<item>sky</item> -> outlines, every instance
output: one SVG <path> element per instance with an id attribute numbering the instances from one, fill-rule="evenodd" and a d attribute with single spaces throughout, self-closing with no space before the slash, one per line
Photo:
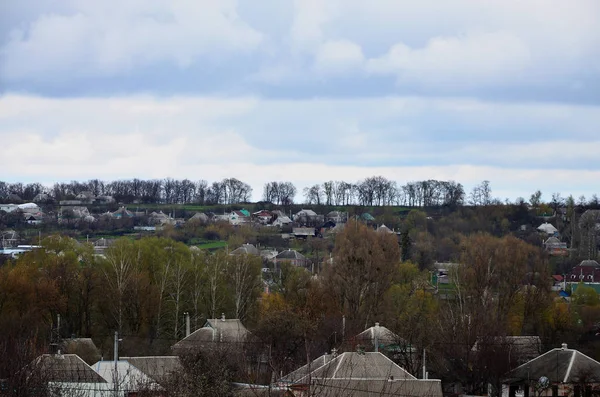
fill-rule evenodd
<path id="1" fill-rule="evenodd" d="M 9 0 L 0 2 L 0 180 L 51 183 L 55 181 L 168 177 L 213 180 L 235 177 L 252 185 L 255 199 L 260 199 L 263 183 L 275 180 L 293 181 L 301 192 L 303 187 L 329 180 L 355 181 L 379 174 L 400 184 L 421 179 L 456 180 L 468 189 L 486 179 L 491 183 L 492 195 L 501 199 L 527 198 L 539 188 L 547 201 L 553 192 L 591 196 L 600 187 L 600 2 L 596 0 L 370 0 L 102 0 Z"/>

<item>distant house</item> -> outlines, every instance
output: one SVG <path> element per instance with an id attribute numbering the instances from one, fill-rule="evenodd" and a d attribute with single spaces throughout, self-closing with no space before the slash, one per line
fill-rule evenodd
<path id="1" fill-rule="evenodd" d="M 111 196 L 106 195 L 104 196 L 97 196 L 95 200 L 96 203 L 99 204 L 110 204 L 115 203 L 116 200 Z"/>
<path id="2" fill-rule="evenodd" d="M 204 224 L 208 223 L 209 219 L 209 217 L 205 214 L 201 212 L 197 212 L 188 220 L 191 222 L 198 222 L 202 224 Z"/>
<path id="3" fill-rule="evenodd" d="M 237 255 L 254 255 L 259 256 L 260 252 L 254 245 L 250 244 L 244 244 L 233 251 L 229 254 L 234 256 Z"/>
<path id="4" fill-rule="evenodd" d="M 305 239 L 309 237 L 313 237 L 316 235 L 315 228 L 311 227 L 296 227 L 298 228 L 293 228 L 292 233 L 296 238 L 303 238 Z"/>
<path id="5" fill-rule="evenodd" d="M 354 396 L 370 396 L 391 395 L 422 397 L 442 397 L 441 380 L 421 380 L 416 378 L 382 354 L 378 352 L 347 352 L 339 354 L 334 353 L 326 354 L 283 377 L 276 382 L 275 387 L 287 387 L 294 396 L 310 396 L 314 395 L 331 397 Z"/>
<path id="6" fill-rule="evenodd" d="M 245 343 L 250 334 L 249 332 L 239 319 L 226 319 L 224 315 L 219 319 L 208 319 L 202 328 L 198 329 L 175 344 L 172 348 L 174 353 L 178 355 L 184 354 L 189 351 L 197 349 L 204 349 L 209 348 L 216 343 L 223 347 L 239 348 L 239 343 Z"/>
<path id="7" fill-rule="evenodd" d="M 91 204 L 95 199 L 95 195 L 90 191 L 83 191 L 76 196 L 75 199 L 80 201 L 83 203 Z"/>
<path id="8" fill-rule="evenodd" d="M 594 260 L 589 259 L 587 260 L 583 260 L 579 265 L 575 266 L 567 276 L 567 282 L 573 283 L 584 282 L 592 282 L 590 283 L 600 282 L 600 264 Z"/>
<path id="9" fill-rule="evenodd" d="M 557 229 L 551 224 L 547 222 L 545 222 L 537 228 L 537 230 L 544 233 L 549 235 L 553 235 L 556 233 L 558 233 L 558 229 Z"/>
<path id="10" fill-rule="evenodd" d="M 252 214 L 252 218 L 256 220 L 259 224 L 266 225 L 272 220 L 273 216 L 273 215 L 270 211 L 264 210 L 259 211 L 255 212 Z"/>
<path id="11" fill-rule="evenodd" d="M 102 357 L 100 352 L 91 338 L 71 338 L 69 339 L 63 339 L 61 343 L 61 350 L 65 353 L 71 354 L 75 354 L 80 357 L 86 362 L 90 364 L 96 362 Z"/>
<path id="12" fill-rule="evenodd" d="M 169 215 L 165 214 L 162 210 L 157 212 L 153 212 L 148 216 L 148 220 L 149 224 L 154 225 L 162 225 L 160 226 L 168 225 L 172 225 L 176 224 L 176 220 Z"/>
<path id="13" fill-rule="evenodd" d="M 564 256 L 568 255 L 567 243 L 562 242 L 556 237 L 551 235 L 544 243 L 545 250 L 551 255 L 556 256 Z"/>
<path id="14" fill-rule="evenodd" d="M 392 234 L 395 232 L 390 229 L 384 224 L 381 224 L 376 230 L 376 232 L 381 233 L 388 234 Z"/>
<path id="15" fill-rule="evenodd" d="M 375 222 L 375 219 L 371 214 L 367 213 L 363 213 L 360 217 L 360 218 L 363 222 L 370 223 Z"/>
<path id="16" fill-rule="evenodd" d="M 294 215 L 293 221 L 301 225 L 306 225 L 315 226 L 318 224 L 323 223 L 323 217 L 318 215 L 317 213 L 312 210 L 308 209 L 303 209 Z"/>
<path id="17" fill-rule="evenodd" d="M 117 210 L 111 213 L 111 216 L 116 219 L 134 218 L 134 214 L 130 211 L 129 211 L 123 206 Z"/>
<path id="18" fill-rule="evenodd" d="M 372 327 L 368 328 L 356 336 L 354 341 L 357 345 L 370 351 L 392 352 L 396 352 L 400 350 L 413 350 L 406 341 L 385 327 L 380 325 L 378 322 Z"/>
<path id="19" fill-rule="evenodd" d="M 246 210 L 233 210 L 229 215 L 229 223 L 233 225 L 238 225 L 250 223 L 251 218 L 249 212 Z"/>
<path id="20" fill-rule="evenodd" d="M 535 358 L 541 354 L 542 350 L 542 343 L 539 336 L 503 336 L 501 337 L 494 336 L 490 337 L 482 337 L 477 340 L 472 349 L 474 353 L 487 355 L 491 354 L 496 355 L 500 354 L 506 357 L 506 362 L 514 368 L 515 367 Z"/>
<path id="21" fill-rule="evenodd" d="M 49 194 L 43 193 L 39 193 L 33 198 L 33 202 L 36 203 L 47 203 L 52 201 L 53 199 Z"/>
<path id="22" fill-rule="evenodd" d="M 335 224 L 342 223 L 346 223 L 348 219 L 348 214 L 347 212 L 337 211 L 330 211 L 326 216 L 326 221 L 331 221 L 335 223 Z"/>
<path id="23" fill-rule="evenodd" d="M 561 348 L 555 348 L 523 364 L 506 374 L 502 384 L 502 397 L 531 396 L 553 396 L 576 397 L 596 395 L 600 389 L 600 362 L 599 362 L 576 350 L 568 348 L 564 343 Z"/>
<path id="24" fill-rule="evenodd" d="M 293 223 L 293 222 L 289 217 L 284 215 L 280 215 L 272 222 L 272 226 L 281 227 L 289 225 Z"/>
<path id="25" fill-rule="evenodd" d="M 281 252 L 273 259 L 277 267 L 282 263 L 287 262 L 291 263 L 293 265 L 300 267 L 308 267 L 309 262 L 305 256 L 298 252 L 294 250 L 289 249 Z"/>

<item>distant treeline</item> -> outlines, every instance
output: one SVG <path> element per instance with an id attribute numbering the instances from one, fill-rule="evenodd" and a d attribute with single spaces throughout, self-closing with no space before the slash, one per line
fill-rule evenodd
<path id="1" fill-rule="evenodd" d="M 250 185 L 235 178 L 228 178 L 210 183 L 205 180 L 197 180 L 164 178 L 146 180 L 138 179 L 120 180 L 107 182 L 97 179 L 81 182 L 55 183 L 51 188 L 40 183 L 9 183 L 0 181 L 0 202 L 32 201 L 39 195 L 45 195 L 41 201 L 47 200 L 52 201 L 73 200 L 82 194 L 96 197 L 111 196 L 119 203 L 170 204 L 227 205 L 251 202 L 253 189 Z M 345 205 L 426 207 L 474 205 L 498 205 L 511 203 L 493 197 L 490 182 L 486 180 L 477 185 L 467 194 L 462 184 L 454 181 L 425 180 L 408 182 L 403 185 L 381 176 L 372 176 L 356 182 L 330 181 L 304 188 L 302 192 L 302 203 L 312 205 L 347 206 Z M 273 181 L 264 184 L 262 197 L 262 201 L 285 206 L 296 203 L 297 189 L 291 181 Z M 547 204 L 555 208 L 569 201 L 579 205 L 598 206 L 599 201 L 595 193 L 588 201 L 583 195 L 576 200 L 572 197 L 564 198 L 558 193 L 553 193 Z M 522 204 L 529 202 L 533 207 L 543 204 L 541 190 L 532 194 L 528 201 L 520 197 L 513 203 Z"/>

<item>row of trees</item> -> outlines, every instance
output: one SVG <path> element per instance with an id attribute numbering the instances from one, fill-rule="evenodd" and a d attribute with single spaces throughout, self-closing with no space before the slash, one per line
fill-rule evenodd
<path id="1" fill-rule="evenodd" d="M 130 203 L 135 202 L 157 204 L 161 203 L 172 204 L 184 204 L 197 203 L 202 205 L 221 204 L 234 204 L 251 201 L 252 189 L 250 185 L 234 178 L 229 178 L 209 184 L 206 180 L 192 181 L 188 179 L 178 180 L 170 178 L 165 179 L 145 180 L 136 179 L 107 182 L 96 179 L 85 182 L 55 183 L 50 189 L 39 183 L 24 184 L 20 183 L 8 183 L 0 181 L 0 201 L 8 201 L 18 199 L 25 201 L 32 201 L 38 194 L 43 193 L 49 195 L 50 199 L 58 201 L 62 200 L 73 199 L 82 192 L 89 192 L 95 196 L 111 196 L 118 202 Z"/>
<path id="2" fill-rule="evenodd" d="M 252 186 L 235 178 L 229 178 L 209 184 L 206 180 L 192 181 L 188 179 L 179 180 L 167 178 L 148 180 L 135 179 L 107 182 L 96 179 L 85 182 L 55 183 L 50 189 L 39 183 L 8 183 L 0 181 L 0 201 L 8 201 L 19 198 L 25 201 L 32 201 L 39 193 L 45 193 L 55 200 L 73 199 L 82 192 L 90 192 L 96 196 L 112 196 L 119 202 L 130 203 L 135 202 L 158 204 L 198 204 L 202 205 L 223 204 L 236 204 L 250 201 L 252 197 Z M 493 197 L 490 182 L 486 180 L 477 185 L 467 194 L 462 184 L 454 181 L 425 180 L 408 182 L 402 186 L 382 176 L 373 176 L 354 183 L 343 181 L 329 181 L 304 188 L 303 195 L 305 204 L 337 206 L 353 205 L 378 206 L 397 205 L 415 207 L 460 206 L 465 204 L 477 206 L 509 204 Z M 291 181 L 271 181 L 263 186 L 262 200 L 273 204 L 286 206 L 294 203 L 298 190 Z M 542 205 L 542 193 L 538 190 L 527 200 L 521 197 L 516 199 L 515 204 L 528 203 L 535 207 Z M 570 198 L 579 205 L 585 205 L 596 208 L 600 206 L 600 201 L 595 194 L 588 200 L 582 195 L 577 200 Z M 567 199 L 555 192 L 546 204 L 553 208 L 564 205 Z"/>

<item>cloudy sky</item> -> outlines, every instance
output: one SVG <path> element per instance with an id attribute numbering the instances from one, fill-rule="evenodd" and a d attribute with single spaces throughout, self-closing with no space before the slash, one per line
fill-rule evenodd
<path id="1" fill-rule="evenodd" d="M 20 0 L 0 1 L 0 179 L 10 181 L 55 181 L 94 178 L 112 179 L 169 177 L 214 180 L 233 176 L 251 184 L 258 199 L 264 183 L 273 180 L 292 180 L 299 187 L 331 179 L 352 181 L 380 174 L 401 183 L 422 179 L 457 180 L 469 188 L 483 180 L 490 179 L 494 197 L 515 199 L 541 188 L 548 200 L 552 192 L 574 195 L 600 193 L 600 4 L 599 0 L 294 0 Z"/>

